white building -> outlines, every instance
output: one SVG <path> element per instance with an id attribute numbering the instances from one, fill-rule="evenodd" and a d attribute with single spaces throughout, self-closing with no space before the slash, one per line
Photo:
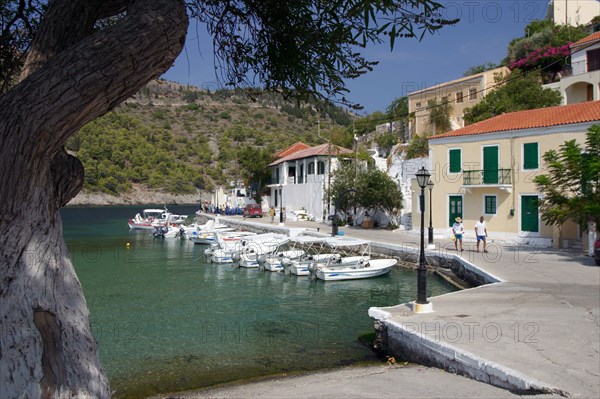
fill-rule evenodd
<path id="1" fill-rule="evenodd" d="M 547 14 L 547 18 L 559 25 L 572 25 L 570 26 L 584 25 L 588 24 L 594 17 L 600 15 L 600 1 L 596 0 L 551 0 L 548 5 Z"/>
<path id="2" fill-rule="evenodd" d="M 572 76 L 562 77 L 560 81 L 545 85 L 543 87 L 555 89 L 561 92 L 563 105 L 568 104 L 573 104 L 588 101 L 595 101 L 600 99 L 600 32 L 596 32 L 570 45 L 571 53 Z"/>
<path id="3" fill-rule="evenodd" d="M 348 149 L 326 143 L 315 147 L 310 147 L 302 143 L 297 143 L 276 154 L 277 160 L 268 165 L 271 170 L 271 182 L 268 186 L 271 192 L 270 198 L 271 204 L 278 211 L 284 207 L 288 215 L 292 212 L 298 210 L 305 210 L 309 216 L 317 220 L 325 219 L 329 212 L 333 212 L 333 205 L 327 203 L 325 192 L 331 180 L 331 174 L 339 168 L 340 162 L 337 156 L 343 154 L 351 155 L 353 151 Z"/>
<path id="4" fill-rule="evenodd" d="M 405 159 L 405 155 L 402 148 L 407 144 L 400 144 L 392 149 L 392 158 L 390 167 L 388 173 L 391 177 L 397 181 L 400 190 L 402 194 L 403 206 L 400 213 L 400 219 L 396 222 L 402 229 L 411 230 L 412 226 L 412 219 L 413 215 L 412 202 L 413 191 L 412 183 L 416 177 L 416 173 L 421 167 L 425 167 L 428 171 L 433 171 L 429 157 L 409 159 Z M 414 212 L 418 217 L 419 210 L 415 208 Z"/>

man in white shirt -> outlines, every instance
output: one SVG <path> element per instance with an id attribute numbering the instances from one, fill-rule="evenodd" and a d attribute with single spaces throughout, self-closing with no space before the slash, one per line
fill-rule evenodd
<path id="1" fill-rule="evenodd" d="M 460 217 L 456 217 L 455 222 L 452 227 L 452 231 L 455 238 L 455 250 L 459 251 L 458 250 L 458 244 L 460 241 L 460 250 L 462 253 L 463 249 L 463 242 L 464 226 Z"/>
<path id="2" fill-rule="evenodd" d="M 479 220 L 475 225 L 475 234 L 477 238 L 477 252 L 479 252 L 480 241 L 483 241 L 483 249 L 484 253 L 487 253 L 486 244 L 487 230 L 483 215 L 481 216 Z"/>

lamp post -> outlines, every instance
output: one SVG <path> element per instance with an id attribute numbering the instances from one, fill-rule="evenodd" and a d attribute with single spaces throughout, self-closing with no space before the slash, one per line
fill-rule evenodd
<path id="1" fill-rule="evenodd" d="M 281 185 L 280 188 L 280 223 L 278 224 L 283 225 L 283 185 Z"/>
<path id="2" fill-rule="evenodd" d="M 433 237 L 432 216 L 432 209 L 433 211 L 432 204 L 432 190 L 434 186 L 434 184 L 432 180 L 430 180 L 427 185 L 429 189 L 430 194 L 429 198 L 430 202 L 429 217 L 428 240 L 428 244 L 433 244 Z"/>
<path id="3" fill-rule="evenodd" d="M 432 305 L 427 300 L 426 290 L 427 286 L 426 275 L 424 242 L 424 222 L 425 202 L 424 193 L 430 177 L 429 173 L 423 166 L 416 174 L 417 182 L 421 190 L 419 201 L 421 215 L 420 232 L 420 248 L 417 282 L 417 300 L 414 307 L 414 312 L 419 313 L 432 312 Z"/>

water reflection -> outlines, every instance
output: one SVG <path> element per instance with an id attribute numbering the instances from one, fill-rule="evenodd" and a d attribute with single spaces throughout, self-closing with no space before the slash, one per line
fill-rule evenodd
<path id="1" fill-rule="evenodd" d="M 416 276 L 411 270 L 395 269 L 388 275 L 366 280 L 326 282 L 255 269 L 240 268 L 235 265 L 206 263 L 203 252 L 206 247 L 181 240 L 156 239 L 145 232 L 129 232 L 125 223 L 138 208 L 111 208 L 102 210 L 90 209 L 66 209 L 63 214 L 65 234 L 89 307 L 102 361 L 118 397 L 137 397 L 165 391 L 191 389 L 212 384 L 282 372 L 310 370 L 375 359 L 369 348 L 357 342 L 359 336 L 374 329 L 366 311 L 371 306 L 388 306 L 414 299 Z M 428 281 L 432 296 L 453 290 L 433 277 Z M 183 209 L 176 213 L 192 213 Z"/>

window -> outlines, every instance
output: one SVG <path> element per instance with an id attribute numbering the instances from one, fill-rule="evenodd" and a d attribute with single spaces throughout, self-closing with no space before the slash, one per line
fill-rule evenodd
<path id="1" fill-rule="evenodd" d="M 539 168 L 538 153 L 538 142 L 534 143 L 523 143 L 523 170 L 534 170 Z"/>
<path id="2" fill-rule="evenodd" d="M 420 108 L 421 106 L 421 102 L 417 102 L 416 104 L 416 108 Z"/>
<path id="3" fill-rule="evenodd" d="M 469 101 L 472 101 L 477 99 L 477 89 L 475 88 L 470 88 L 469 91 Z"/>
<path id="4" fill-rule="evenodd" d="M 325 172 L 325 163 L 323 161 L 319 161 L 317 164 L 317 174 L 319 175 L 323 175 Z"/>
<path id="5" fill-rule="evenodd" d="M 280 171 L 279 167 L 276 167 L 275 170 L 275 175 L 274 179 L 276 183 L 280 183 Z"/>
<path id="6" fill-rule="evenodd" d="M 462 149 L 450 149 L 449 152 L 449 172 L 452 173 L 460 173 L 462 169 L 461 150 Z"/>
<path id="7" fill-rule="evenodd" d="M 314 174 L 315 173 L 314 166 L 314 162 L 310 162 L 309 164 L 308 162 L 307 174 L 310 175 Z"/>
<path id="8" fill-rule="evenodd" d="M 456 102 L 458 103 L 462 103 L 463 101 L 463 92 L 461 91 L 457 92 L 456 93 Z"/>
<path id="9" fill-rule="evenodd" d="M 600 48 L 598 49 L 590 50 L 586 52 L 587 60 L 587 71 L 590 72 L 597 70 L 600 70 Z"/>
<path id="10" fill-rule="evenodd" d="M 490 215 L 492 215 L 496 214 L 497 206 L 497 198 L 494 194 L 490 196 L 486 195 L 485 197 L 484 195 L 484 213 Z"/>

